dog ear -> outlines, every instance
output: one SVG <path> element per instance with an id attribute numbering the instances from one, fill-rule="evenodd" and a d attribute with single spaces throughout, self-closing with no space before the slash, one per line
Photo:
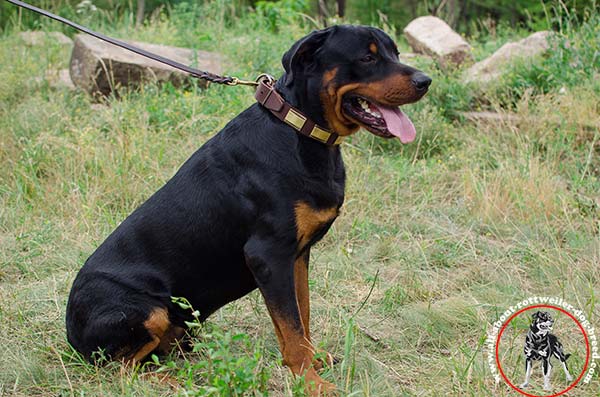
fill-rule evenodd
<path id="1" fill-rule="evenodd" d="M 534 321 L 540 317 L 541 316 L 541 312 L 540 311 L 536 311 L 532 316 L 532 318 Z"/>
<path id="2" fill-rule="evenodd" d="M 282 60 L 282 64 L 285 70 L 285 74 L 282 82 L 287 86 L 291 85 L 297 75 L 312 61 L 315 54 L 332 32 L 335 27 L 330 27 L 325 29 L 314 31 L 294 44 L 283 56 Z"/>

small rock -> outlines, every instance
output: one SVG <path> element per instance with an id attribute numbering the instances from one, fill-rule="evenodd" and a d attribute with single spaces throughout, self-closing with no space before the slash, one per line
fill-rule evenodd
<path id="1" fill-rule="evenodd" d="M 75 41 L 70 66 L 70 74 L 75 85 L 92 94 L 108 95 L 120 86 L 136 87 L 148 82 L 170 82 L 177 86 L 181 86 L 187 83 L 189 75 L 179 70 L 84 34 L 79 34 L 75 37 Z M 201 70 L 206 70 L 217 74 L 221 73 L 221 65 L 222 59 L 219 54 L 176 47 L 128 41 L 127 42 L 142 49 L 186 65 L 192 65 Z M 200 87 L 205 87 L 209 84 L 204 80 L 197 80 Z"/>
<path id="2" fill-rule="evenodd" d="M 40 31 L 27 31 L 19 33 L 20 38 L 24 41 L 26 45 L 30 46 L 34 46 L 43 45 L 50 42 L 55 42 L 65 46 L 69 46 L 73 45 L 73 41 L 68 37 L 62 33 L 54 31 L 50 32 Z"/>
<path id="3" fill-rule="evenodd" d="M 405 35 L 409 44 L 415 52 L 429 55 L 435 58 L 443 65 L 450 63 L 461 65 L 464 61 L 472 59 L 471 52 L 471 46 L 445 22 L 439 18 L 432 16 L 424 16 L 415 19 L 408 24 L 404 30 Z"/>
<path id="4" fill-rule="evenodd" d="M 520 59 L 531 58 L 542 54 L 548 50 L 550 46 L 548 40 L 553 33 L 549 31 L 541 31 L 533 34 L 528 37 L 517 42 L 510 42 L 505 44 L 499 49 L 487 58 L 471 66 L 465 73 L 465 78 L 467 82 L 473 82 L 486 83 L 494 80 L 501 76 L 506 66 Z"/>

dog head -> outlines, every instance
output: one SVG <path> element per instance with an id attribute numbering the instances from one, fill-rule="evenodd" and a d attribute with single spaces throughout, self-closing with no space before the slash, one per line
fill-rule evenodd
<path id="1" fill-rule="evenodd" d="M 554 320 L 551 315 L 547 312 L 537 311 L 532 316 L 532 323 L 530 328 L 535 334 L 540 335 L 545 335 L 551 331 L 554 323 Z"/>
<path id="2" fill-rule="evenodd" d="M 306 98 L 305 103 L 300 103 L 300 108 L 312 117 L 324 120 L 329 127 L 338 134 L 344 136 L 350 135 L 362 127 L 376 135 L 387 138 L 398 137 L 404 144 L 414 140 L 416 133 L 414 126 L 407 116 L 398 107 L 418 101 L 428 90 L 431 79 L 423 73 L 399 62 L 399 56 L 397 47 L 391 38 L 380 29 L 370 27 L 342 25 L 315 31 L 294 44 L 281 60 L 286 71 L 277 87 L 296 95 L 297 102 L 302 102 L 302 98 Z M 311 102 L 319 104 L 319 110 L 311 106 Z"/>

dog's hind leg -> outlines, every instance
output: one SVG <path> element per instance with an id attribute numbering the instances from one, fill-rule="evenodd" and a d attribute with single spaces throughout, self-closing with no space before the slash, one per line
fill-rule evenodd
<path id="1" fill-rule="evenodd" d="M 529 382 L 532 370 L 532 363 L 531 359 L 527 358 L 525 362 L 525 367 L 526 371 L 525 376 L 525 380 L 520 386 L 520 388 L 524 388 L 528 386 L 529 386 Z"/>
<path id="2" fill-rule="evenodd" d="M 562 366 L 566 376 L 566 380 L 569 381 L 569 382 L 573 380 L 573 376 L 570 373 L 568 369 L 567 365 L 565 361 L 561 361 Z"/>
<path id="3" fill-rule="evenodd" d="M 561 363 L 566 376 L 566 380 L 570 382 L 571 381 L 573 380 L 573 377 L 570 373 L 567 366 L 566 361 L 570 356 L 570 354 L 564 354 L 563 348 L 561 343 L 557 340 L 555 342 L 554 350 L 553 354 Z"/>
<path id="4" fill-rule="evenodd" d="M 550 357 L 547 357 L 549 358 L 543 360 L 543 366 L 544 384 L 543 389 L 546 391 L 550 391 L 552 388 L 550 384 L 550 377 L 552 366 L 550 362 Z"/>
<path id="5" fill-rule="evenodd" d="M 560 352 L 555 350 L 554 355 L 561 362 L 563 369 L 565 373 L 566 379 L 569 382 L 573 380 L 573 376 L 570 373 L 567 365 L 566 360 L 570 355 L 564 355 L 561 350 Z"/>

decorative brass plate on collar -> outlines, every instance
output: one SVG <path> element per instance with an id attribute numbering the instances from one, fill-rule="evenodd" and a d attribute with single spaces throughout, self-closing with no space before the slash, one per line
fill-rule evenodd
<path id="1" fill-rule="evenodd" d="M 312 130 L 310 134 L 310 136 L 322 142 L 326 143 L 331 135 L 330 133 L 322 129 L 315 125 Z"/>
<path id="2" fill-rule="evenodd" d="M 304 125 L 307 119 L 306 117 L 300 114 L 292 109 L 290 109 L 285 117 L 284 121 L 295 128 L 296 129 L 300 131 Z"/>

